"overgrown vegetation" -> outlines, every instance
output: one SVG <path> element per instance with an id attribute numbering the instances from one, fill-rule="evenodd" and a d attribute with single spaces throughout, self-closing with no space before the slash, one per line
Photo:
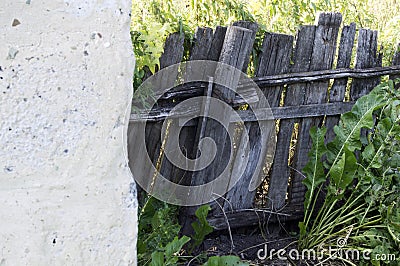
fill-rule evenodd
<path id="1" fill-rule="evenodd" d="M 399 261 L 379 261 L 374 259 L 374 254 L 393 254 L 400 259 L 400 121 L 400 92 L 395 89 L 392 81 L 387 81 L 376 88 L 369 94 L 359 99 L 350 112 L 342 116 L 340 123 L 335 129 L 336 137 L 331 143 L 324 144 L 326 128 L 313 128 L 310 133 L 313 141 L 309 164 L 303 169 L 307 191 L 305 202 L 305 218 L 300 224 L 299 248 L 319 251 L 330 247 L 338 250 L 369 250 L 373 261 L 363 261 L 364 265 L 399 265 Z M 132 25 L 131 35 L 136 59 L 134 78 L 134 89 L 138 88 L 146 76 L 157 71 L 165 39 L 171 32 L 180 32 L 185 38 L 184 60 L 188 58 L 195 30 L 199 26 L 214 27 L 218 25 L 228 25 L 235 21 L 246 20 L 258 22 L 259 26 L 248 74 L 253 74 L 252 64 L 256 63 L 264 32 L 268 31 L 295 34 L 299 25 L 314 24 L 319 11 L 337 11 L 342 13 L 345 25 L 355 21 L 358 27 L 379 30 L 379 41 L 384 51 L 383 64 L 389 65 L 397 44 L 400 40 L 400 3 L 396 0 L 298 0 L 288 1 L 266 0 L 188 0 L 139 0 L 133 2 Z M 195 235 L 179 237 L 178 208 L 149 197 L 139 212 L 138 265 L 179 265 L 193 261 L 193 265 L 249 265 L 235 256 L 209 257 L 204 253 L 194 256 L 193 252 L 212 231 L 206 219 L 210 206 L 200 207 L 196 213 L 197 221 L 192 224 Z M 134 94 L 142 101 L 153 94 L 150 88 Z M 346 264 L 360 264 L 339 256 Z M 345 240 L 345 245 L 338 244 L 339 239 Z"/>
<path id="2" fill-rule="evenodd" d="M 384 50 L 384 65 L 388 65 L 397 46 L 400 41 L 400 3 L 396 0 L 296 0 L 288 1 L 266 0 L 190 0 L 138 0 L 133 2 L 131 34 L 135 53 L 137 59 L 135 72 L 134 89 L 138 88 L 147 73 L 154 73 L 159 65 L 159 58 L 163 50 L 163 45 L 166 37 L 173 32 L 179 32 L 185 36 L 185 53 L 188 54 L 190 49 L 193 35 L 197 27 L 211 27 L 229 25 L 234 21 L 243 20 L 254 21 L 259 24 L 259 30 L 253 52 L 253 60 L 257 61 L 257 56 L 262 40 L 265 31 L 295 34 L 299 25 L 314 24 L 318 12 L 336 11 L 342 13 L 345 25 L 355 21 L 358 27 L 369 28 L 379 31 L 380 36 L 379 41 Z"/>
<path id="3" fill-rule="evenodd" d="M 233 265 L 240 265 L 245 266 L 250 264 L 241 262 L 239 258 L 235 256 L 207 257 L 207 253 L 201 253 L 196 256 L 192 256 L 193 251 L 201 245 L 207 235 L 213 232 L 213 228 L 208 224 L 207 219 L 208 213 L 211 209 L 209 205 L 203 205 L 196 210 L 197 221 L 193 222 L 194 235 L 178 237 L 180 226 L 177 219 L 178 215 L 176 207 L 160 201 L 149 195 L 139 213 L 138 251 L 138 265 L 144 266 L 148 265 L 153 266 L 182 265 L 190 261 L 195 262 L 191 265 L 199 265 L 203 264 L 208 266 Z M 185 251 L 182 249 L 185 245 Z"/>
<path id="4" fill-rule="evenodd" d="M 305 177 L 304 183 L 308 189 L 304 203 L 305 211 L 304 221 L 300 223 L 300 231 L 299 248 L 304 249 L 314 249 L 318 251 L 332 247 L 337 250 L 367 250 L 371 252 L 371 261 L 365 261 L 364 265 L 379 265 L 383 263 L 391 265 L 399 265 L 400 253 L 400 96 L 399 90 L 394 88 L 394 83 L 390 80 L 379 85 L 371 92 L 358 100 L 350 112 L 342 115 L 339 125 L 335 127 L 336 138 L 330 143 L 324 145 L 325 128 L 313 128 L 310 133 L 313 141 L 313 146 L 310 152 L 310 161 L 303 170 Z M 376 260 L 376 254 L 395 254 L 396 261 L 382 261 Z M 321 195 L 324 200 L 321 208 L 316 208 L 317 201 Z M 336 258 L 344 260 L 349 264 L 356 265 L 345 258 L 339 256 Z"/>

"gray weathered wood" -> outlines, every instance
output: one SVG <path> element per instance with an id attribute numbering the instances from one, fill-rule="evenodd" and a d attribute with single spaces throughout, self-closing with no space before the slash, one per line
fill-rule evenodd
<path id="1" fill-rule="evenodd" d="M 213 31 L 211 28 L 197 28 L 194 39 L 194 43 L 192 48 L 190 52 L 190 60 L 207 60 L 208 55 L 211 45 L 212 41 Z M 178 184 L 188 185 L 190 184 L 191 174 L 190 172 L 179 168 L 175 166 L 164 156 L 161 168 L 161 174 L 165 177 L 174 182 Z M 182 153 L 186 155 L 186 157 L 191 158 L 193 153 L 193 142 L 195 139 L 196 132 L 196 128 L 189 127 L 185 127 L 181 130 L 179 140 L 180 140 L 179 147 L 181 149 Z M 177 127 L 179 121 L 176 119 L 170 119 L 171 126 Z M 193 71 L 189 68 L 184 69 L 188 72 Z M 165 145 L 168 146 L 168 138 Z M 187 73 L 187 75 L 191 76 L 191 73 Z"/>
<path id="2" fill-rule="evenodd" d="M 227 27 L 225 27 L 217 26 L 215 30 L 211 44 L 208 55 L 208 60 L 214 61 L 218 61 L 220 57 L 220 55 L 223 45 L 227 29 Z"/>
<path id="3" fill-rule="evenodd" d="M 361 69 L 374 67 L 381 66 L 379 57 L 377 54 L 377 46 L 378 48 L 377 40 L 378 32 L 367 29 L 360 29 L 359 31 L 357 51 L 356 62 L 355 69 Z M 350 96 L 351 100 L 354 101 L 371 91 L 379 82 L 381 78 L 369 78 L 367 79 L 354 79 L 351 87 Z"/>
<path id="4" fill-rule="evenodd" d="M 323 70 L 332 68 L 335 55 L 338 34 L 342 19 L 342 15 L 339 13 L 324 13 L 320 15 L 318 25 L 316 31 L 314 43 L 313 52 L 311 59 L 310 70 Z M 297 144 L 294 159 L 294 168 L 301 172 L 308 161 L 308 153 L 311 147 L 312 143 L 309 131 L 314 126 L 322 126 L 323 117 L 316 117 L 314 118 L 306 118 L 302 119 L 299 129 Z M 306 89 L 307 96 L 305 102 L 307 104 L 315 104 L 327 102 L 328 81 L 310 83 Z M 294 188 L 299 186 L 304 188 L 304 195 L 305 193 L 305 187 L 302 183 L 303 175 L 296 171 L 295 170 L 291 186 Z M 292 202 L 296 200 L 293 197 Z"/>
<path id="5" fill-rule="evenodd" d="M 337 103 L 332 103 L 316 104 L 292 106 L 274 107 L 269 109 L 272 113 L 274 119 L 288 119 L 309 117 L 322 116 L 326 115 L 331 116 L 341 114 L 350 111 L 355 102 L 339 102 Z M 174 115 L 169 115 L 169 113 L 172 108 L 172 106 L 158 113 L 153 113 L 149 115 L 143 114 L 143 115 L 135 113 L 131 114 L 130 119 L 130 123 L 136 123 L 142 121 L 160 121 L 169 118 L 182 118 L 200 114 L 200 106 L 194 106 L 174 112 Z M 230 122 L 232 123 L 237 122 L 251 122 L 267 120 L 271 119 L 268 109 L 264 108 L 251 110 L 237 110 L 236 113 L 241 117 L 239 121 L 232 115 Z M 192 122 L 186 122 L 185 124 L 179 123 L 179 126 L 186 126 L 188 127 L 197 125 L 197 121 L 193 120 Z"/>
<path id="6" fill-rule="evenodd" d="M 222 214 L 216 215 L 211 217 L 207 220 L 210 225 L 214 227 L 214 230 L 218 231 L 227 229 L 226 218 L 229 220 L 229 225 L 231 229 L 240 228 L 248 228 L 251 226 L 263 225 L 267 225 L 270 223 L 279 223 L 298 220 L 302 217 L 303 213 L 302 203 L 297 205 L 292 205 L 279 211 L 268 209 L 240 209 L 233 212 L 228 212 L 224 215 Z"/>
<path id="7" fill-rule="evenodd" d="M 348 78 L 361 79 L 377 78 L 386 75 L 391 75 L 391 76 L 400 74 L 400 65 L 392 65 L 394 66 L 380 67 L 374 67 L 362 69 L 339 68 L 334 70 L 306 71 L 301 72 L 267 76 L 254 78 L 253 82 L 257 84 L 259 88 L 272 87 L 278 87 L 282 85 L 286 85 L 322 81 L 333 79 L 344 79 Z M 171 90 L 160 97 L 161 100 L 176 99 L 184 99 L 195 96 L 199 96 L 204 91 L 205 85 L 198 83 L 193 84 L 189 84 L 171 89 Z M 238 85 L 237 91 L 247 96 L 246 101 L 250 101 L 250 103 L 256 102 L 257 97 L 254 89 L 246 83 Z M 233 100 L 233 104 L 237 106 L 246 103 L 238 97 Z M 159 97 L 161 95 L 156 94 L 155 97 Z"/>
<path id="8" fill-rule="evenodd" d="M 282 197 L 279 195 L 284 194 L 283 201 L 284 202 L 286 195 L 288 179 L 290 174 L 290 170 L 288 166 L 289 151 L 291 138 L 295 121 L 294 119 L 280 121 L 278 136 L 277 137 L 277 147 L 279 147 L 275 152 L 274 160 L 270 174 L 267 206 L 272 209 L 280 208 L 281 206 L 274 201 L 282 201 Z M 308 71 L 312 54 L 316 26 L 304 26 L 300 28 L 297 37 L 296 46 L 293 59 L 294 63 L 290 70 L 292 72 Z M 296 84 L 287 87 L 286 94 L 284 101 L 285 106 L 295 106 L 303 104 L 305 95 L 305 86 L 301 84 Z"/>
<path id="9" fill-rule="evenodd" d="M 247 140 L 244 134 L 248 134 L 250 151 L 249 156 L 249 161 L 247 165 L 243 165 L 242 154 L 246 149 L 238 149 L 233 167 L 233 171 L 239 171 L 239 168 L 245 167 L 245 170 L 241 178 L 233 188 L 227 193 L 226 198 L 229 203 L 223 206 L 226 210 L 232 207 L 235 209 L 252 208 L 256 190 L 251 188 L 251 183 L 264 177 L 263 168 L 265 164 L 265 159 L 268 153 L 273 153 L 276 149 L 265 143 L 261 143 L 260 127 L 275 131 L 275 123 L 260 121 L 255 123 L 246 123 L 245 126 L 246 127 L 241 139 L 239 145 L 245 145 Z M 256 76 L 263 76 L 281 74 L 287 72 L 290 63 L 290 59 L 293 43 L 293 36 L 280 34 L 266 33 L 264 38 L 258 66 Z M 282 87 L 269 87 L 262 90 L 267 99 L 270 106 L 275 107 L 279 105 L 280 96 L 282 91 Z M 270 112 L 264 112 L 266 115 Z M 251 111 L 246 111 L 251 114 Z"/>
<path id="10" fill-rule="evenodd" d="M 190 60 L 206 60 L 208 59 L 208 55 L 212 42 L 213 30 L 210 28 L 204 27 L 206 28 L 197 28 L 194 39 L 194 44 L 190 53 Z"/>
<path id="11" fill-rule="evenodd" d="M 356 24 L 352 23 L 351 25 L 343 27 L 339 47 L 338 57 L 337 64 L 336 68 L 349 68 L 350 66 L 355 37 L 356 29 Z M 347 77 L 342 79 L 335 79 L 335 80 L 330 91 L 329 102 L 343 102 L 347 86 L 348 81 Z M 330 116 L 326 118 L 325 126 L 327 127 L 326 142 L 332 141 L 335 135 L 333 130 L 334 126 L 338 124 L 340 116 Z"/>
<path id="12" fill-rule="evenodd" d="M 242 70 L 242 72 L 246 73 L 250 59 L 251 54 L 255 39 L 258 28 L 258 24 L 254 22 L 246 21 L 237 21 L 232 24 L 232 25 L 248 29 L 252 31 L 252 33 L 250 41 L 250 45 L 251 49 L 249 49 L 247 56 L 245 59 Z"/>
<path id="13" fill-rule="evenodd" d="M 242 69 L 250 47 L 252 31 L 246 29 L 234 26 L 230 26 L 227 30 L 223 47 L 221 52 L 219 61 L 232 66 L 238 69 Z M 217 146 L 217 154 L 213 162 L 213 167 L 208 167 L 202 170 L 193 173 L 192 181 L 192 185 L 196 185 L 208 183 L 218 176 L 218 165 L 223 164 L 226 158 L 222 158 L 222 154 L 224 149 L 227 132 L 219 126 L 217 121 L 208 119 L 199 123 L 198 127 L 204 127 L 203 123 L 205 123 L 204 134 L 196 137 L 199 140 L 205 137 L 209 137 L 214 140 Z M 238 82 L 238 78 L 236 74 L 222 68 L 216 70 L 221 72 L 216 73 L 215 82 L 217 84 L 227 84 L 227 87 L 214 86 L 212 95 L 221 99 L 227 102 L 231 102 L 235 95 L 234 89 L 235 90 Z M 221 116 L 219 123 L 228 126 L 230 119 L 230 115 L 231 109 L 227 110 L 220 110 Z M 205 158 L 208 154 L 212 154 L 206 150 L 212 147 L 204 147 L 203 156 L 199 158 Z M 197 197 L 201 200 L 208 195 L 190 195 L 193 197 Z M 209 108 L 214 108 L 212 104 Z"/>
<path id="14" fill-rule="evenodd" d="M 147 123 L 144 137 L 140 131 L 134 126 L 136 125 L 131 123 L 128 132 L 128 139 L 129 147 L 128 151 L 129 163 L 131 169 L 141 169 L 140 172 L 132 173 L 135 175 L 146 175 L 150 179 L 154 177 L 156 173 L 143 161 L 146 159 L 145 154 L 147 154 L 151 159 L 155 167 L 159 161 L 161 145 L 161 134 L 162 122 L 156 122 L 154 123 Z M 160 59 L 160 69 L 179 63 L 182 59 L 184 49 L 183 44 L 184 40 L 183 36 L 177 33 L 174 33 L 169 36 L 166 41 L 164 47 L 164 51 Z M 161 76 L 159 82 L 169 87 L 174 84 L 176 77 L 177 76 L 169 75 L 170 76 Z M 143 141 L 143 138 L 145 138 L 146 144 L 145 146 L 138 144 Z M 176 68 L 176 75 L 178 72 L 178 68 Z M 139 154 L 143 156 L 136 156 Z M 149 190 L 150 186 L 146 189 Z"/>
<path id="15" fill-rule="evenodd" d="M 227 165 L 226 158 L 222 157 L 226 142 L 227 136 L 227 132 L 221 125 L 229 126 L 231 108 L 224 107 L 219 111 L 221 115 L 219 122 L 209 119 L 201 120 L 197 127 L 202 130 L 197 132 L 194 150 L 197 154 L 198 144 L 201 139 L 208 137 L 212 139 L 216 144 L 216 155 L 211 165 L 199 171 L 193 172 L 191 186 L 205 184 L 217 178 L 220 165 Z M 242 69 L 248 53 L 250 49 L 252 31 L 236 26 L 232 26 L 227 29 L 219 58 L 219 62 L 232 66 L 237 69 Z M 239 76 L 237 72 L 233 72 L 222 67 L 217 69 L 215 77 L 214 84 L 226 84 L 228 87 L 223 87 L 214 85 L 212 93 L 212 96 L 220 99 L 226 102 L 232 102 L 235 96 Z M 183 232 L 187 233 L 191 231 L 190 226 L 191 222 L 195 219 L 194 215 L 196 207 L 190 207 L 183 210 L 185 218 L 183 222 Z M 205 194 L 187 195 L 190 197 L 197 198 L 200 203 L 204 200 L 208 200 L 219 197 L 213 194 L 213 191 L 204 191 Z M 207 160 L 207 155 L 212 153 L 209 146 L 203 146 L 202 155 L 197 160 Z M 209 108 L 210 113 L 215 106 L 210 104 Z M 216 208 L 216 204 L 211 204 L 214 212 Z M 213 55 L 208 56 L 214 56 L 215 51 L 212 51 Z"/>
<path id="16" fill-rule="evenodd" d="M 192 50 L 191 60 L 198 60 L 205 59 L 218 62 L 224 42 L 227 28 L 218 26 L 215 30 L 209 41 L 209 47 L 208 49 L 200 49 Z M 182 147 L 180 148 L 185 150 L 188 158 L 195 159 L 197 155 L 197 146 L 193 144 L 199 141 L 196 139 L 197 135 L 198 124 L 193 128 L 183 129 L 180 137 L 182 142 Z M 179 219 L 182 226 L 182 231 L 186 234 L 192 233 L 191 223 L 193 220 L 194 208 L 182 207 L 180 210 L 180 214 Z M 185 171 L 175 167 L 172 175 L 177 176 L 182 179 L 181 180 L 180 184 L 185 185 L 191 185 L 193 172 L 191 171 Z M 198 86 L 195 88 L 198 89 L 200 93 L 196 94 L 189 92 L 190 98 L 207 94 L 209 88 Z M 203 45 L 207 40 L 203 40 L 195 43 L 195 47 L 197 45 L 208 46 L 208 45 Z M 244 99 L 236 98 L 237 104 Z M 205 38 L 203 34 L 202 36 L 196 36 L 198 41 L 200 37 Z M 195 108 L 202 108 L 199 106 L 195 106 Z M 198 51 L 195 53 L 192 51 Z M 205 85 L 203 82 L 201 85 Z M 211 84 L 205 84 L 209 86 Z M 172 98 L 177 98 L 173 96 Z"/>
<path id="17" fill-rule="evenodd" d="M 400 65 L 400 44 L 398 44 L 397 47 L 397 49 L 395 53 L 392 61 L 392 65 L 395 66 Z M 393 75 L 393 74 L 389 76 L 390 78 L 390 79 L 394 80 L 400 78 L 400 75 Z"/>
<path id="18" fill-rule="evenodd" d="M 206 60 L 211 46 L 212 41 L 213 31 L 211 28 L 197 28 L 194 39 L 194 43 L 192 48 L 190 52 L 190 60 Z M 191 172 L 180 168 L 171 163 L 165 156 L 162 162 L 160 171 L 163 176 L 172 181 L 178 184 L 186 185 L 190 185 L 191 176 Z M 193 150 L 193 143 L 195 139 L 196 132 L 196 128 L 190 127 L 185 127 L 180 131 L 179 142 L 179 147 L 183 154 L 185 154 L 187 158 L 192 158 Z M 171 126 L 177 128 L 178 126 L 179 120 L 175 119 L 169 119 Z M 166 148 L 173 144 L 169 140 L 167 137 L 165 144 Z M 193 71 L 189 68 L 186 68 L 186 71 Z M 192 75 L 189 72 L 188 75 Z"/>

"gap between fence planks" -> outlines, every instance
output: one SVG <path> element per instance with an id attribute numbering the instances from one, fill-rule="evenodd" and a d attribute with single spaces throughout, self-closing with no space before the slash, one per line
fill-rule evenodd
<path id="1" fill-rule="evenodd" d="M 294 64 L 284 71 L 263 72 L 263 62 L 273 68 L 274 63 L 284 60 L 284 55 L 274 55 L 272 42 L 266 50 L 271 55 L 266 57 L 264 62 L 260 61 L 259 65 L 254 65 L 258 72 L 254 81 L 264 92 L 271 103 L 274 119 L 280 120 L 278 136 L 277 151 L 269 181 L 269 196 L 276 204 L 268 206 L 270 210 L 277 209 L 283 201 L 287 206 L 284 211 L 291 216 L 273 214 L 262 221 L 277 221 L 277 218 L 289 219 L 297 219 L 295 213 L 301 214 L 305 190 L 301 176 L 297 175 L 288 187 L 287 179 L 290 173 L 288 162 L 290 142 L 295 123 L 308 121 L 298 139 L 302 147 L 293 165 L 299 170 L 305 162 L 310 145 L 309 141 L 302 141 L 310 124 L 318 124 L 325 115 L 325 124 L 328 128 L 327 141 L 333 136 L 333 128 L 339 119 L 339 115 L 350 110 L 356 100 L 367 93 L 378 83 L 381 76 L 388 75 L 392 78 L 400 77 L 400 52 L 396 54 L 391 67 L 381 67 L 382 55 L 377 52 L 377 32 L 359 28 L 356 66 L 354 70 L 349 68 L 356 31 L 355 24 L 344 26 L 340 40 L 336 69 L 332 70 L 332 56 L 336 49 L 332 45 L 335 38 L 339 15 L 332 13 L 324 14 L 320 17 L 318 26 L 302 26 L 297 36 L 292 59 Z M 161 103 L 145 116 L 141 113 L 131 114 L 129 129 L 130 154 L 147 152 L 134 150 L 135 140 L 134 125 L 144 119 L 149 122 L 146 137 L 149 141 L 146 150 L 156 164 L 160 148 L 160 121 L 165 120 L 174 106 L 185 99 L 202 95 L 207 84 L 193 83 L 174 88 L 160 98 Z M 268 214 L 269 210 L 248 211 L 239 211 L 243 206 L 248 207 L 254 202 L 248 198 L 254 198 L 254 194 L 241 187 L 227 194 L 227 198 L 234 203 L 234 213 L 224 206 L 231 228 L 258 224 L 261 214 Z M 191 60 L 202 59 L 219 60 L 226 31 L 225 27 L 217 27 L 214 33 L 208 28 L 199 29 L 196 33 L 196 40 L 190 55 Z M 162 68 L 181 61 L 183 50 L 180 37 L 176 34 L 167 40 L 161 64 Z M 243 105 L 247 101 L 255 104 L 258 100 L 254 89 L 244 83 L 237 86 L 237 91 L 245 95 L 242 100 L 237 94 L 226 101 L 234 107 Z M 187 147 L 194 143 L 197 121 L 192 119 L 183 129 L 181 134 Z M 236 111 L 248 129 L 258 122 L 251 110 Z M 200 111 L 200 107 L 194 107 L 186 110 L 175 110 L 172 120 L 182 127 L 181 118 Z M 226 217 L 215 211 L 211 216 L 211 223 L 220 229 L 226 229 Z M 172 176 L 181 176 L 180 171 L 168 164 L 164 157 L 160 172 L 170 172 Z M 265 109 L 255 108 L 254 112 L 263 120 L 272 120 L 270 116 L 264 114 Z M 344 100 L 350 77 L 353 81 L 350 87 L 350 103 Z M 263 41 L 267 44 L 271 37 L 279 34 L 267 33 Z M 251 22 L 239 22 L 236 26 L 251 27 Z M 182 213 L 180 219 L 184 221 L 189 213 Z M 278 45 L 278 53 L 283 53 L 285 49 Z M 238 121 L 229 117 L 226 122 L 233 123 Z M 332 87 L 328 88 L 328 81 L 334 80 Z M 184 175 L 190 185 L 192 177 Z M 248 184 L 248 178 L 242 184 L 245 189 Z M 130 164 L 140 163 L 140 160 L 130 161 Z M 292 55 L 292 47 L 288 47 L 289 55 Z M 246 70 L 246 63 L 238 69 Z M 277 102 L 284 103 L 282 107 L 277 106 Z M 307 95 L 315 93 L 322 97 Z M 148 174 L 144 168 L 141 174 Z M 296 205 L 299 209 L 291 210 Z M 278 183 L 278 188 L 274 182 Z"/>

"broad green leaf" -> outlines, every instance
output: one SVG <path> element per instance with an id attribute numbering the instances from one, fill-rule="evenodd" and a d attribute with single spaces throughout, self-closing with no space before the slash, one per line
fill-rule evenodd
<path id="1" fill-rule="evenodd" d="M 324 139 L 326 132 L 326 128 L 321 128 L 311 127 L 310 134 L 313 142 L 312 147 L 308 155 L 310 159 L 309 161 L 303 169 L 303 173 L 305 174 L 305 178 L 302 183 L 307 187 L 307 191 L 305 197 L 304 205 L 307 210 L 315 194 L 315 191 L 319 185 L 325 182 L 326 178 L 321 160 L 322 156 L 326 153 L 327 149 L 324 143 Z"/>
<path id="2" fill-rule="evenodd" d="M 356 242 L 357 243 L 367 243 L 370 248 L 372 249 L 383 244 L 388 242 L 389 239 L 387 234 L 386 234 L 380 230 L 376 229 L 371 229 L 363 233 L 356 236 L 351 237 L 352 241 Z"/>
<path id="3" fill-rule="evenodd" d="M 195 215 L 199 219 L 191 224 L 195 232 L 194 236 L 193 237 L 194 243 L 194 247 L 198 247 L 203 241 L 205 237 L 206 236 L 212 232 L 213 232 L 213 227 L 211 227 L 207 221 L 207 217 L 208 213 L 211 209 L 212 208 L 208 205 L 203 205 L 196 210 Z"/>
<path id="4" fill-rule="evenodd" d="M 327 155 L 328 165 L 335 165 L 340 159 L 344 151 L 345 146 L 351 151 L 360 150 L 362 146 L 360 138 L 361 128 L 371 129 L 374 125 L 373 112 L 385 104 L 385 100 L 383 96 L 379 94 L 380 89 L 374 90 L 371 93 L 358 99 L 351 111 L 342 115 L 339 126 L 335 126 L 334 130 L 336 135 L 335 139 L 327 145 L 328 150 Z"/>
<path id="5" fill-rule="evenodd" d="M 356 158 L 354 154 L 349 150 L 345 146 L 344 151 L 345 151 L 337 162 L 337 163 L 333 165 L 330 171 L 331 176 L 331 180 L 332 180 L 336 189 L 336 194 L 341 195 L 346 191 L 347 186 L 351 184 L 354 178 L 355 173 L 358 167 Z"/>
<path id="6" fill-rule="evenodd" d="M 186 236 L 184 236 L 179 239 L 177 238 L 179 237 L 175 237 L 173 241 L 167 244 L 165 248 L 165 256 L 168 258 L 173 256 L 177 256 L 175 255 L 180 252 L 183 246 L 184 245 L 191 240 L 190 239 L 190 238 Z"/>
<path id="7" fill-rule="evenodd" d="M 151 259 L 151 261 L 150 266 L 165 266 L 164 259 L 164 253 L 162 252 L 156 251 L 151 254 L 152 261 Z"/>

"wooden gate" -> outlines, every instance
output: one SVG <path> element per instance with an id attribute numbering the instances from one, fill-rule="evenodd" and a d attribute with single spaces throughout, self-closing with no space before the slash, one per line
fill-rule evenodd
<path id="1" fill-rule="evenodd" d="M 377 32 L 367 29 L 357 29 L 354 23 L 341 27 L 342 17 L 340 13 L 321 13 L 317 25 L 301 26 L 296 37 L 277 33 L 265 33 L 258 62 L 253 62 L 255 73 L 254 81 L 259 86 L 269 102 L 276 122 L 277 144 L 272 166 L 256 198 L 256 191 L 249 192 L 248 187 L 256 166 L 252 162 L 257 161 L 261 153 L 257 131 L 257 123 L 249 110 L 242 108 L 244 104 L 243 99 L 231 92 L 223 91 L 219 93 L 219 97 L 230 103 L 242 119 L 250 137 L 250 160 L 240 181 L 216 204 L 212 204 L 213 210 L 210 222 L 217 230 L 227 228 L 228 223 L 231 228 L 254 225 L 262 221 L 293 220 L 299 219 L 303 212 L 303 204 L 305 193 L 301 171 L 308 160 L 308 152 L 311 146 L 309 131 L 312 126 L 320 126 L 324 124 L 327 128 L 327 142 L 334 138 L 333 127 L 338 123 L 340 115 L 350 110 L 356 100 L 367 93 L 380 82 L 381 76 L 388 75 L 394 76 L 400 73 L 400 53 L 395 54 L 392 66 L 382 67 L 382 54 L 378 52 Z M 146 134 L 147 152 L 155 165 L 163 175 L 176 177 L 175 182 L 185 185 L 193 185 L 210 181 L 210 177 L 216 169 L 197 172 L 184 171 L 171 164 L 163 155 L 163 147 L 165 140 L 161 139 L 162 122 L 168 117 L 169 111 L 179 102 L 192 97 L 203 95 L 207 87 L 201 84 L 195 85 L 175 88 L 162 96 L 149 115 L 145 117 L 139 113 L 132 113 L 128 133 L 129 152 L 131 168 L 135 165 L 143 163 L 137 157 L 135 124 L 146 118 Z M 197 28 L 188 60 L 209 60 L 222 62 L 233 66 L 246 72 L 250 59 L 258 26 L 254 23 L 241 21 L 229 27 L 205 28 Z M 226 136 L 209 121 L 205 124 L 200 119 L 184 127 L 180 134 L 180 148 L 191 158 L 196 157 L 197 151 L 196 144 L 205 134 L 213 136 L 219 148 L 223 150 L 216 158 L 222 165 L 226 154 L 225 148 Z M 160 69 L 182 62 L 184 53 L 183 36 L 175 32 L 167 38 L 160 61 Z M 193 213 L 193 208 L 186 208 L 182 215 L 189 220 Z M 248 95 L 247 101 L 257 100 L 251 92 L 239 87 Z M 354 67 L 350 69 L 354 52 L 356 56 Z M 153 173 L 148 168 L 149 179 Z"/>

